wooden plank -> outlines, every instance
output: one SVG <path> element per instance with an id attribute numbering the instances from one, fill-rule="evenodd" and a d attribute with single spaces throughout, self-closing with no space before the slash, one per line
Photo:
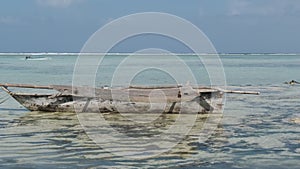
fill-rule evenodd
<path id="1" fill-rule="evenodd" d="M 44 89 L 53 89 L 53 87 L 49 86 L 32 85 L 26 84 L 12 84 L 7 83 L 3 84 L 0 84 L 0 86 L 5 87 L 12 87 L 25 88 L 29 88 Z"/>
<path id="2" fill-rule="evenodd" d="M 225 93 L 240 94 L 247 94 L 260 95 L 260 92 L 252 91 L 244 91 L 230 90 L 220 90 Z"/>
<path id="3" fill-rule="evenodd" d="M 90 93 L 94 91 L 96 91 L 96 93 L 101 93 L 107 89 L 102 89 L 97 88 L 95 89 L 91 87 L 75 87 L 64 85 L 50 85 L 46 86 L 40 85 L 20 84 L 11 84 L 7 83 L 3 84 L 0 83 L 0 86 L 5 87 L 13 87 L 24 88 L 45 89 L 49 89 L 56 90 L 60 92 L 65 93 L 72 94 L 72 90 L 75 95 L 77 90 L 78 91 L 85 94 Z M 177 92 L 183 86 L 179 85 L 166 85 L 164 86 L 129 86 L 128 90 L 139 90 L 138 92 L 152 91 L 150 90 L 152 89 L 159 89 L 168 90 L 166 89 L 174 90 Z M 251 91 L 246 91 L 230 90 L 218 89 L 203 87 L 193 87 L 193 89 L 196 89 L 199 93 L 204 92 L 216 92 L 220 91 L 225 93 L 242 94 L 250 94 L 259 95 L 260 93 L 261 92 Z M 112 89 L 112 90 L 116 90 L 117 89 Z M 127 88 L 122 88 L 125 89 Z"/>
<path id="4" fill-rule="evenodd" d="M 158 89 L 173 88 L 179 88 L 183 86 L 181 85 L 155 85 L 151 86 L 141 85 L 130 85 L 129 88 L 138 89 Z"/>

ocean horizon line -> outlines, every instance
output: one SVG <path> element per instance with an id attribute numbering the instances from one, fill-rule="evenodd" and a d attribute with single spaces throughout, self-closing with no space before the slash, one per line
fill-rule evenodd
<path id="1" fill-rule="evenodd" d="M 168 55 L 172 54 L 177 55 L 300 55 L 300 53 L 129 53 L 125 52 L 111 53 L 98 53 L 94 52 L 89 53 L 71 52 L 0 52 L 0 56 L 6 55 L 5 56 L 10 55 L 8 56 L 22 55 L 29 56 L 27 55 L 34 56 L 69 56 L 76 55 L 74 56 L 81 55 L 133 55 L 131 54 L 138 55 L 150 55 L 148 54 L 155 55 Z"/>

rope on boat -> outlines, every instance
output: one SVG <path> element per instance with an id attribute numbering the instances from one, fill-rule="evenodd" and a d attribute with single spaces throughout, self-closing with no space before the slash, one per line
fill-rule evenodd
<path id="1" fill-rule="evenodd" d="M 47 98 L 52 99 L 63 95 L 63 93 L 56 93 L 52 95 Z"/>

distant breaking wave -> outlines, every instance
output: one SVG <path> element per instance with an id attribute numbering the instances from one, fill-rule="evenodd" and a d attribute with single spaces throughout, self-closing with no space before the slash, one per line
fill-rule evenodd
<path id="1" fill-rule="evenodd" d="M 41 57 L 33 58 L 35 57 L 31 58 L 23 58 L 20 60 L 24 60 L 28 61 L 26 60 L 31 61 L 39 61 L 52 60 L 52 58 L 50 57 Z"/>

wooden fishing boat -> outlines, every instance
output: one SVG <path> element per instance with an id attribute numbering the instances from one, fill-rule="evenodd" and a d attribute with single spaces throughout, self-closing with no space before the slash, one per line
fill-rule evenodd
<path id="1" fill-rule="evenodd" d="M 220 112 L 222 109 L 224 93 L 258 94 L 258 92 L 232 91 L 205 87 L 179 86 L 132 86 L 124 88 L 103 88 L 81 87 L 58 85 L 42 86 L 22 84 L 0 84 L 0 87 L 27 109 L 31 111 L 60 112 L 97 112 L 106 113 L 110 112 L 129 113 L 199 113 Z M 24 93 L 18 93 L 11 90 L 8 88 L 23 88 L 46 89 L 56 90 L 56 93 L 52 94 Z"/>

